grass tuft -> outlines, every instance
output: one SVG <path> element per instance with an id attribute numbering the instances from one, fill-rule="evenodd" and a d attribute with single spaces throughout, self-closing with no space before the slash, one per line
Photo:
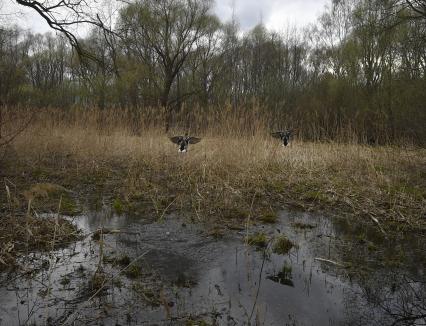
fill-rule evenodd
<path id="1" fill-rule="evenodd" d="M 27 252 L 28 248 L 32 250 L 46 251 L 59 248 L 65 247 L 80 237 L 80 233 L 76 228 L 74 224 L 63 218 L 58 218 L 56 223 L 56 218 L 13 217 L 9 216 L 1 217 L 0 230 L 0 271 L 4 269 L 15 267 L 17 263 L 18 258 Z"/>
<path id="2" fill-rule="evenodd" d="M 124 206 L 122 202 L 119 198 L 115 198 L 113 202 L 113 208 L 116 213 L 120 215 L 124 212 Z"/>
<path id="3" fill-rule="evenodd" d="M 260 215 L 259 220 L 264 223 L 269 224 L 273 224 L 277 222 L 278 218 L 278 216 L 276 212 L 264 212 L 264 213 Z"/>
<path id="4" fill-rule="evenodd" d="M 266 247 L 268 243 L 268 237 L 263 233 L 258 233 L 248 236 L 247 241 L 248 244 L 254 246 L 261 248 L 266 248 Z"/>
<path id="5" fill-rule="evenodd" d="M 275 241 L 272 251 L 276 254 L 280 255 L 284 255 L 288 253 L 294 246 L 294 245 L 288 238 L 283 235 L 280 235 Z"/>

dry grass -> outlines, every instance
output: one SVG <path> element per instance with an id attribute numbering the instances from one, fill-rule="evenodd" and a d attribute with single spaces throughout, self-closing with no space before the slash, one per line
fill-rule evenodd
<path id="1" fill-rule="evenodd" d="M 19 258 L 24 254 L 37 250 L 41 251 L 52 250 L 57 248 L 66 246 L 77 239 L 79 234 L 74 225 L 65 219 L 60 218 L 56 220 L 53 218 L 17 217 L 8 215 L 1 217 L 0 230 L 0 271 L 7 268 L 15 267 Z"/>
<path id="2" fill-rule="evenodd" d="M 154 123 L 139 122 L 138 135 L 131 129 L 132 121 L 125 121 L 129 113 L 100 118 L 101 114 L 96 110 L 91 113 L 80 111 L 61 116 L 43 111 L 29 128 L 14 141 L 15 156 L 10 155 L 8 176 L 19 178 L 25 169 L 25 183 L 50 182 L 61 184 L 69 189 L 84 191 L 100 191 L 112 199 L 119 200 L 125 210 L 141 211 L 150 209 L 159 219 L 172 210 L 184 211 L 200 221 L 228 225 L 239 224 L 250 215 L 255 220 L 283 205 L 299 207 L 305 210 L 318 210 L 341 213 L 369 219 L 378 219 L 379 223 L 396 222 L 400 225 L 423 228 L 425 224 L 426 170 L 426 150 L 412 147 L 373 147 L 356 144 L 318 143 L 295 141 L 288 147 L 284 148 L 275 140 L 271 138 L 263 120 L 253 122 L 247 129 L 247 119 L 221 117 L 217 125 L 198 130 L 203 142 L 191 146 L 188 154 L 178 154 L 177 149 Z M 183 133 L 185 129 L 175 128 L 170 134 Z M 21 163 L 12 168 L 11 160 Z"/>

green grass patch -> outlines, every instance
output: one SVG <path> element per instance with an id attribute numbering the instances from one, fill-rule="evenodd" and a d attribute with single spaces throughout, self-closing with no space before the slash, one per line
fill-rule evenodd
<path id="1" fill-rule="evenodd" d="M 248 244 L 254 246 L 261 248 L 266 248 L 266 247 L 268 243 L 268 237 L 263 233 L 258 233 L 248 236 L 247 241 Z"/>
<path id="2" fill-rule="evenodd" d="M 269 211 L 262 213 L 259 218 L 260 221 L 267 224 L 273 224 L 277 222 L 278 218 L 278 217 L 277 213 L 273 212 L 267 212 Z"/>
<path id="3" fill-rule="evenodd" d="M 281 255 L 287 254 L 294 246 L 293 242 L 291 242 L 288 238 L 283 235 L 280 235 L 275 241 L 272 249 L 273 253 Z"/>
<path id="4" fill-rule="evenodd" d="M 124 205 L 121 200 L 122 199 L 116 198 L 115 198 L 112 205 L 115 212 L 120 215 L 124 212 Z"/>

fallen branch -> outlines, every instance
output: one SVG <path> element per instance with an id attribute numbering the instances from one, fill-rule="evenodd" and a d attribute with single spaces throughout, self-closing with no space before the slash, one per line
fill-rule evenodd
<path id="1" fill-rule="evenodd" d="M 317 257 L 315 258 L 314 259 L 314 260 L 327 263 L 330 264 L 341 267 L 344 267 L 344 265 L 335 261 L 327 259 Z"/>
<path id="2" fill-rule="evenodd" d="M 376 223 L 380 230 L 384 235 L 388 235 L 387 234 L 383 228 L 382 227 L 378 219 L 375 217 L 370 213 L 368 214 L 371 219 Z"/>

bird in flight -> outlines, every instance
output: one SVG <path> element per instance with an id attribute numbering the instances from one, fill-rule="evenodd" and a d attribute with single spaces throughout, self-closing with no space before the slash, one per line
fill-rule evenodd
<path id="1" fill-rule="evenodd" d="M 294 131 L 292 130 L 287 130 L 283 131 L 271 132 L 272 137 L 281 139 L 282 143 L 282 146 L 286 146 L 288 145 L 290 141 L 290 137 L 291 137 Z"/>
<path id="2" fill-rule="evenodd" d="M 178 136 L 170 137 L 170 140 L 174 143 L 178 145 L 178 152 L 183 153 L 187 152 L 188 150 L 189 144 L 195 144 L 201 141 L 201 138 L 194 137 L 190 136 L 189 137 L 187 133 L 183 136 Z"/>

